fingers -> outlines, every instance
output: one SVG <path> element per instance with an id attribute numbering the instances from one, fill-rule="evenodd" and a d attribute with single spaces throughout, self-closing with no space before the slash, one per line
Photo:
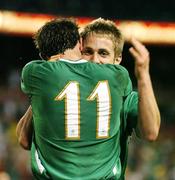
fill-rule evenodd
<path id="1" fill-rule="evenodd" d="M 132 56 L 136 57 L 134 58 L 139 58 L 139 56 L 143 58 L 148 58 L 149 56 L 149 52 L 145 46 L 140 42 L 134 38 L 131 38 L 131 42 L 132 46 L 129 50 Z"/>
<path id="2" fill-rule="evenodd" d="M 148 53 L 148 52 L 144 45 L 140 42 L 134 38 L 132 38 L 131 41 L 131 43 L 133 47 L 139 54 L 142 54 L 145 53 L 143 54 L 147 53 Z"/>
<path id="3" fill-rule="evenodd" d="M 136 48 L 133 47 L 129 48 L 129 51 L 134 58 L 134 59 L 138 59 L 139 57 L 139 53 L 134 49 Z"/>

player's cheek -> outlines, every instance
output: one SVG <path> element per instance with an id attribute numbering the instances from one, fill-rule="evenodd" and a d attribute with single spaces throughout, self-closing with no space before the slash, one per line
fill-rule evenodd
<path id="1" fill-rule="evenodd" d="M 107 58 L 101 57 L 100 60 L 101 63 L 104 64 L 108 64 L 109 63 L 109 59 Z"/>
<path id="2" fill-rule="evenodd" d="M 84 55 L 83 53 L 82 58 L 86 60 L 91 61 L 93 60 L 93 57 L 90 55 Z"/>

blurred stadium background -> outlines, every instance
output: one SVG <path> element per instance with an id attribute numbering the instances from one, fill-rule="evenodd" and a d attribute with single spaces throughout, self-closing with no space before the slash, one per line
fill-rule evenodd
<path id="1" fill-rule="evenodd" d="M 157 100 L 161 111 L 162 123 L 159 137 L 157 141 L 153 143 L 142 142 L 134 137 L 130 145 L 129 158 L 127 172 L 127 180 L 175 180 L 175 143 L 174 139 L 175 135 L 175 82 L 174 78 L 175 66 L 175 0 L 169 0 L 165 1 L 161 0 L 148 1 L 132 0 L 133 1 L 125 0 L 92 0 L 18 0 L 14 1 L 10 0 L 1 0 L 0 3 L 0 93 L 0 180 L 28 180 L 32 179 L 28 152 L 21 149 L 17 143 L 15 132 L 15 128 L 18 121 L 25 111 L 28 106 L 28 98 L 20 91 L 20 75 L 22 67 L 28 62 L 33 59 L 38 59 L 38 53 L 35 49 L 32 39 L 32 33 L 36 31 L 44 22 L 54 17 L 76 17 L 80 24 L 82 26 L 95 18 L 102 17 L 116 21 L 116 23 L 123 32 L 127 40 L 132 34 L 144 43 L 150 51 L 151 61 L 150 71 Z M 130 45 L 126 42 L 123 54 L 123 64 L 129 71 L 135 87 L 136 87 L 136 81 L 134 75 L 134 66 L 133 61 L 128 52 Z"/>

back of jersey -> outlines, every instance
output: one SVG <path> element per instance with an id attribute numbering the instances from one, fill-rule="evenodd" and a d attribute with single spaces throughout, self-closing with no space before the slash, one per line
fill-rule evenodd
<path id="1" fill-rule="evenodd" d="M 34 139 L 32 147 L 32 157 L 33 171 L 36 176 L 50 177 L 53 179 L 92 179 L 109 178 L 113 176 L 119 177 L 121 172 L 120 162 L 119 158 L 120 152 L 119 140 L 120 134 L 120 114 L 124 97 L 129 93 L 128 86 L 130 82 L 127 71 L 122 66 L 106 65 L 99 65 L 87 62 L 83 60 L 77 63 L 73 63 L 62 60 L 63 61 L 52 62 L 36 61 L 26 66 L 23 71 L 23 89 L 27 94 L 31 95 L 34 127 Z"/>

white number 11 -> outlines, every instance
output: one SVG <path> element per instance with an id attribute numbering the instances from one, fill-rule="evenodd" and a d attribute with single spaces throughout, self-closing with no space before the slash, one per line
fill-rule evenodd
<path id="1" fill-rule="evenodd" d="M 80 139 L 80 100 L 79 83 L 75 81 L 70 81 L 64 88 L 56 97 L 55 100 L 60 101 L 64 99 L 65 99 L 65 123 L 66 139 L 72 139 L 72 140 L 76 139 Z M 97 129 L 96 138 L 105 138 L 109 136 L 110 121 L 111 107 L 111 98 L 110 91 L 108 83 L 108 81 L 99 81 L 94 89 L 87 99 L 87 101 L 94 101 L 96 98 L 97 104 L 97 111 L 96 109 L 97 115 Z"/>

